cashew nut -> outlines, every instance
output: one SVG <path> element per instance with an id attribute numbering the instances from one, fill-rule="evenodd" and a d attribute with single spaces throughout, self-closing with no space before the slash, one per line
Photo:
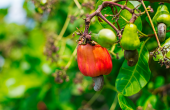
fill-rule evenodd
<path id="1" fill-rule="evenodd" d="M 104 78 L 102 74 L 101 76 L 93 77 L 92 78 L 95 83 L 94 89 L 95 91 L 99 91 L 103 88 L 104 82 Z"/>
<path id="2" fill-rule="evenodd" d="M 162 42 L 165 40 L 166 36 L 166 25 L 163 23 L 159 23 L 158 26 L 158 37 L 161 43 Z"/>

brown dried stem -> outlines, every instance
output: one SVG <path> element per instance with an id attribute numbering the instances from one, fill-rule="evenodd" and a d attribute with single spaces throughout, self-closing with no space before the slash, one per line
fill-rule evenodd
<path id="1" fill-rule="evenodd" d="M 161 87 L 157 88 L 152 92 L 153 94 L 162 93 L 166 93 L 170 88 L 170 84 L 166 84 L 168 85 L 165 85 Z"/>
<path id="2" fill-rule="evenodd" d="M 147 36 L 145 35 L 140 36 L 140 38 L 147 37 L 152 37 L 156 35 L 154 34 L 148 34 Z M 170 30 L 165 31 L 168 32 L 170 32 Z"/>
<path id="3" fill-rule="evenodd" d="M 158 37 L 156 31 L 154 27 L 154 25 L 149 14 L 145 5 L 143 1 L 144 0 L 139 0 L 142 4 L 146 12 L 150 22 L 155 35 L 156 41 L 157 39 L 158 47 L 161 47 Z"/>
<path id="4" fill-rule="evenodd" d="M 165 2 L 170 3 L 170 0 L 144 0 L 144 1 L 157 2 Z M 125 1 L 127 0 L 112 0 L 114 2 Z M 136 0 L 128 0 L 131 1 L 138 1 Z"/>
<path id="5" fill-rule="evenodd" d="M 111 23 L 100 13 L 97 15 L 101 18 L 113 28 L 117 33 L 119 35 L 120 32 L 119 29 L 118 29 Z"/>
<path id="6" fill-rule="evenodd" d="M 139 14 L 135 14 L 134 9 L 132 9 L 126 6 L 126 4 L 124 5 L 119 4 L 114 2 L 106 1 L 101 4 L 103 5 L 99 5 L 98 9 L 93 13 L 87 16 L 87 18 L 85 20 L 85 30 L 83 36 L 85 36 L 87 39 L 89 36 L 88 31 L 90 24 L 91 19 L 95 16 L 98 16 L 111 26 L 117 33 L 117 34 L 119 37 L 120 39 L 121 37 L 121 31 L 120 29 L 116 29 L 118 28 L 111 23 L 111 22 L 106 19 L 106 17 L 101 14 L 102 9 L 108 6 L 110 7 L 117 6 L 121 8 L 122 10 L 126 9 L 127 10 L 132 14 L 132 19 L 131 17 L 130 23 L 134 23 L 135 19 L 136 21 L 137 16 L 141 15 Z"/>

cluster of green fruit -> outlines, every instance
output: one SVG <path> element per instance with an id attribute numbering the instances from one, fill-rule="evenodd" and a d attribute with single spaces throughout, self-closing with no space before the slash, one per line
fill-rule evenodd
<path id="1" fill-rule="evenodd" d="M 109 53 L 106 48 L 110 48 L 113 44 L 117 42 L 117 39 L 115 34 L 112 30 L 108 29 L 103 29 L 97 34 L 93 34 L 92 33 L 91 38 L 94 42 L 95 40 L 95 44 L 87 43 L 89 42 L 84 43 L 83 41 L 79 41 L 79 44 L 77 50 L 77 58 L 78 66 L 80 70 L 85 76 L 91 76 L 95 83 L 94 90 L 97 91 L 101 90 L 103 86 L 104 82 L 104 80 L 103 75 L 107 75 L 111 72 L 112 68 L 112 62 L 111 57 Z M 137 28 L 135 24 L 127 24 L 124 29 L 124 31 L 120 42 L 121 46 L 125 51 L 124 52 L 125 59 L 128 61 L 128 65 L 130 66 L 134 66 L 137 63 L 138 59 L 138 53 L 137 48 L 139 47 L 140 43 L 140 41 L 137 32 Z"/>
<path id="2" fill-rule="evenodd" d="M 89 76 L 93 78 L 95 85 L 94 89 L 97 91 L 101 90 L 101 89 L 103 85 L 103 79 L 104 81 L 103 75 L 106 75 L 110 73 L 112 69 L 112 61 L 109 53 L 106 48 L 111 48 L 113 44 L 117 42 L 116 34 L 111 30 L 109 29 L 101 29 L 98 34 L 93 33 L 91 36 L 91 40 L 96 42 L 94 44 L 86 42 L 86 43 L 79 41 L 79 44 L 77 50 L 77 58 L 78 66 L 80 70 L 85 76 Z M 124 48 L 124 57 L 127 61 L 127 65 L 132 67 L 136 65 L 139 57 L 137 48 L 138 49 L 140 45 L 140 40 L 138 36 L 138 30 L 136 25 L 132 23 L 128 24 L 124 27 L 124 28 L 122 36 L 120 40 L 120 44 L 122 48 L 123 50 Z M 161 42 L 165 40 L 166 34 L 166 28 L 170 26 L 170 15 L 168 9 L 165 5 L 161 4 L 158 8 L 156 13 L 153 19 L 154 24 L 158 26 L 158 35 L 159 39 Z"/>
<path id="3" fill-rule="evenodd" d="M 137 31 L 137 27 L 136 25 L 131 23 L 132 24 L 127 24 L 124 29 L 121 40 L 120 39 L 120 44 L 123 49 L 126 51 L 124 51 L 124 55 L 125 59 L 129 62 L 127 62 L 129 66 L 133 66 L 137 63 L 138 59 L 138 53 L 137 49 L 140 45 L 140 42 Z M 117 42 L 116 36 L 114 32 L 112 30 L 108 29 L 103 29 L 97 34 L 92 34 L 91 39 L 95 41 L 103 47 L 108 48 L 109 48 L 116 42 Z"/>

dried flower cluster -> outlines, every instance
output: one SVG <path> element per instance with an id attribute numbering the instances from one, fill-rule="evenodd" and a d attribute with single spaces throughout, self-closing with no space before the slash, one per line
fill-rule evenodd
<path id="1" fill-rule="evenodd" d="M 75 84 L 82 83 L 83 77 L 84 77 L 81 73 L 77 73 L 79 74 L 76 74 L 76 79 L 75 77 L 74 82 Z"/>
<path id="2" fill-rule="evenodd" d="M 90 9 L 91 10 L 95 9 L 94 8 L 94 3 L 95 5 L 94 1 L 90 1 L 86 3 L 81 4 L 83 5 L 82 6 Z"/>
<path id="3" fill-rule="evenodd" d="M 150 53 L 152 55 L 154 56 L 152 57 L 158 58 L 159 62 L 157 63 L 160 63 L 161 66 L 165 65 L 167 69 L 170 68 L 170 59 L 167 55 L 167 54 L 170 50 L 170 46 L 168 45 L 169 46 L 166 45 L 161 48 L 156 49 L 155 51 Z"/>
<path id="4" fill-rule="evenodd" d="M 69 80 L 69 76 L 67 76 L 65 72 L 60 70 L 56 70 L 55 74 L 54 72 L 53 75 L 55 78 L 55 82 L 60 84 L 63 83 L 64 79 L 67 83 Z"/>
<path id="5" fill-rule="evenodd" d="M 51 9 L 52 11 L 55 7 L 54 4 L 59 0 L 31 0 L 34 4 L 36 8 L 35 9 L 38 13 L 43 14 L 45 12 L 49 12 L 47 13 L 51 12 Z"/>
<path id="6" fill-rule="evenodd" d="M 53 37 L 49 37 L 47 40 L 47 41 L 44 53 L 47 57 L 47 60 L 51 59 L 52 62 L 58 61 L 57 60 L 59 56 L 57 53 L 57 51 L 60 49 L 54 45 L 54 41 L 55 41 Z"/>

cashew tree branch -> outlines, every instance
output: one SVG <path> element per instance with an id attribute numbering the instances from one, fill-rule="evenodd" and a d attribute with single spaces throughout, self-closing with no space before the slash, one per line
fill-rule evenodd
<path id="1" fill-rule="evenodd" d="M 144 1 L 157 2 L 165 2 L 170 3 L 170 0 L 144 0 Z M 112 0 L 112 2 L 114 2 L 125 1 L 127 0 Z M 128 0 L 131 1 L 138 1 L 136 0 Z"/>

